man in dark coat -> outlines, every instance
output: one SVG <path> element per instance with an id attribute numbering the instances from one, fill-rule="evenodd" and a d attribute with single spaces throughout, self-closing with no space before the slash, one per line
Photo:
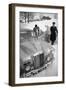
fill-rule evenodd
<path id="1" fill-rule="evenodd" d="M 50 29 L 51 33 L 50 38 L 52 46 L 53 45 L 56 39 L 56 35 L 58 34 L 57 27 L 55 26 L 55 22 L 53 22 L 53 24 Z"/>
<path id="2" fill-rule="evenodd" d="M 38 39 L 39 33 L 39 26 L 38 28 L 37 23 L 33 29 L 34 32 L 37 39 Z"/>

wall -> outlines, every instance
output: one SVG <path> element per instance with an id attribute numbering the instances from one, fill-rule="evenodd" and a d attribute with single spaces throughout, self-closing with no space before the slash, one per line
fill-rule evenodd
<path id="1" fill-rule="evenodd" d="M 8 35 L 8 31 L 9 33 L 8 28 L 8 4 L 11 3 L 15 3 L 13 2 L 18 3 L 23 3 L 38 4 L 44 4 L 48 5 L 46 4 L 51 5 L 61 5 L 66 7 L 65 2 L 66 0 L 0 0 L 0 90 L 2 89 L 3 90 L 23 90 L 21 89 L 26 90 L 34 90 L 34 89 L 38 90 L 42 89 L 40 90 L 46 90 L 44 89 L 49 90 L 54 90 L 52 89 L 58 90 L 63 90 L 61 89 L 65 90 L 65 88 L 66 84 L 60 84 L 56 85 L 58 84 L 52 85 L 46 85 L 34 86 L 26 87 L 28 86 L 24 87 L 12 87 L 8 86 L 8 53 L 9 55 L 8 48 L 8 39 L 9 41 L 8 37 L 9 39 Z M 66 9 L 65 10 L 66 12 Z M 65 20 L 66 22 L 66 19 Z"/>

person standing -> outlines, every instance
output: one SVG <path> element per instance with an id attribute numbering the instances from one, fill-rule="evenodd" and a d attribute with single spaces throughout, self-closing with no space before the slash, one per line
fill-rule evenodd
<path id="1" fill-rule="evenodd" d="M 57 27 L 55 26 L 55 22 L 51 23 L 53 24 L 50 28 L 51 35 L 50 36 L 51 44 L 53 45 L 56 39 L 56 36 L 58 33 Z"/>
<path id="2" fill-rule="evenodd" d="M 33 29 L 33 31 L 37 39 L 38 39 L 39 33 L 39 26 L 38 28 L 37 23 Z"/>

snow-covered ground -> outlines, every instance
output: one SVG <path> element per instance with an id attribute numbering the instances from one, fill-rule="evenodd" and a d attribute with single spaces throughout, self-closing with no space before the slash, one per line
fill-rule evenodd
<path id="1" fill-rule="evenodd" d="M 55 45 L 52 46 L 55 49 L 54 56 L 55 58 L 51 64 L 49 64 L 49 66 L 46 69 L 35 75 L 34 75 L 34 77 L 45 77 L 46 76 L 47 77 L 47 76 L 57 76 L 58 75 L 58 55 L 57 55 L 58 54 L 58 45 L 56 41 Z M 36 23 L 40 27 L 40 29 L 45 32 L 47 30 L 47 27 L 46 26 L 48 25 L 48 27 L 50 28 L 51 25 L 52 25 L 52 23 L 54 21 L 56 22 L 56 27 L 58 25 L 57 20 L 53 19 L 52 20 L 35 21 L 35 22 L 30 22 L 30 23 L 27 23 L 25 24 L 25 23 L 22 23 L 20 24 L 20 32 L 22 32 L 22 30 L 26 29 L 25 30 L 33 30 L 34 27 Z M 33 42 L 33 39 L 32 42 Z M 22 44 L 23 44 L 23 41 Z M 39 48 L 37 47 L 39 49 Z M 50 29 L 49 29 L 50 30 Z M 27 44 L 26 45 L 27 45 Z M 44 45 L 44 44 L 43 44 Z M 37 45 L 38 46 L 38 45 Z"/>
<path id="2" fill-rule="evenodd" d="M 50 29 L 50 26 L 52 26 L 52 22 L 56 22 L 56 27 L 58 24 L 58 23 L 56 19 L 53 19 L 49 20 L 37 21 L 26 23 L 20 23 L 20 31 L 23 32 L 21 31 L 25 29 L 28 30 L 33 30 L 33 29 L 35 25 L 36 23 L 42 31 L 46 31 L 47 27 L 46 27 L 47 25 Z"/>

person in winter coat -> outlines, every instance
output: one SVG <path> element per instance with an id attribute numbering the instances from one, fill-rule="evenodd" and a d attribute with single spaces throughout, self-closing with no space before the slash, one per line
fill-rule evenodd
<path id="1" fill-rule="evenodd" d="M 57 27 L 55 26 L 55 22 L 53 22 L 53 24 L 50 28 L 51 33 L 50 38 L 52 46 L 53 45 L 56 39 L 57 33 L 58 35 Z"/>
<path id="2" fill-rule="evenodd" d="M 34 32 L 36 38 L 38 39 L 39 33 L 39 27 L 37 25 L 37 23 L 33 29 L 33 33 Z"/>

